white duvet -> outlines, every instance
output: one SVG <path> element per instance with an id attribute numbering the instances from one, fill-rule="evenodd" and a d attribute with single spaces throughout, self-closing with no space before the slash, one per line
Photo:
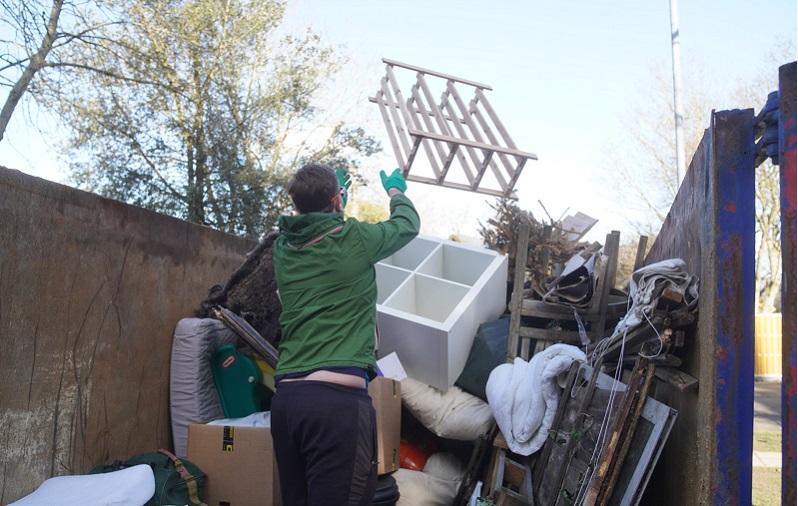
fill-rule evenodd
<path id="1" fill-rule="evenodd" d="M 497 424 L 508 444 L 510 450 L 521 455 L 531 455 L 543 446 L 555 415 L 561 390 L 558 378 L 566 373 L 574 360 L 585 361 L 585 354 L 578 347 L 565 344 L 555 344 L 536 354 L 528 362 L 516 357 L 514 362 L 500 365 L 491 372 L 486 387 L 487 398 Z"/>

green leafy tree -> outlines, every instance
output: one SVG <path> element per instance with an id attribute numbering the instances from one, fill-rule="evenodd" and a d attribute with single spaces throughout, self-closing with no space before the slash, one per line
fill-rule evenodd
<path id="1" fill-rule="evenodd" d="M 114 198 L 222 230 L 255 238 L 274 227 L 277 215 L 290 209 L 282 189 L 294 168 L 309 161 L 318 161 L 357 172 L 361 158 L 379 151 L 379 145 L 361 129 L 323 120 L 323 111 L 313 100 L 345 60 L 321 44 L 319 37 L 310 31 L 298 36 L 281 29 L 286 2 L 281 0 L 148 0 L 137 2 L 110 0 L 104 2 L 106 19 L 94 20 L 104 28 L 94 44 L 72 45 L 69 59 L 84 62 L 86 68 L 48 76 L 42 87 L 41 101 L 57 112 L 72 131 L 67 144 L 72 180 L 77 186 Z"/>
<path id="2" fill-rule="evenodd" d="M 385 205 L 369 201 L 363 201 L 358 203 L 357 207 L 356 218 L 363 222 L 372 223 L 378 223 L 386 220 L 389 216 L 388 210 Z"/>

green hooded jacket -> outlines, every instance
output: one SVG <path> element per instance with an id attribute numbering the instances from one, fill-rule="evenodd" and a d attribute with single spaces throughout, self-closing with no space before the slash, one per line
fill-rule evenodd
<path id="1" fill-rule="evenodd" d="M 322 368 L 342 366 L 357 367 L 367 370 L 372 378 L 377 373 L 374 353 L 377 289 L 374 264 L 398 251 L 418 235 L 420 219 L 411 201 L 401 193 L 390 199 L 390 217 L 386 221 L 376 224 L 363 223 L 353 218 L 346 219 L 339 213 L 312 213 L 279 217 L 280 235 L 273 244 L 273 260 L 275 276 L 282 304 L 280 320 L 282 334 L 275 376 L 307 372 Z"/>

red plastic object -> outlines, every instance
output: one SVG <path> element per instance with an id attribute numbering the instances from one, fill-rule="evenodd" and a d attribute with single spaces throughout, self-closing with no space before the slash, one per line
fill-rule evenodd
<path id="1" fill-rule="evenodd" d="M 408 440 L 403 437 L 400 441 L 400 467 L 415 471 L 422 471 L 428 459 L 436 450 L 436 446 L 434 440 L 430 439 L 412 440 Z"/>

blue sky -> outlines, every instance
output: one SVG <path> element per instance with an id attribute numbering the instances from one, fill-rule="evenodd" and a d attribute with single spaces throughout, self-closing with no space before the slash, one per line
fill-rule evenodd
<path id="1" fill-rule="evenodd" d="M 530 0 L 459 1 L 381 0 L 301 0 L 292 16 L 311 24 L 330 44 L 345 44 L 373 94 L 384 72 L 383 57 L 490 85 L 489 100 L 520 149 L 537 154 L 540 160 L 528 162 L 519 180 L 518 193 L 521 207 L 532 211 L 538 219 L 545 218 L 539 200 L 553 217 L 581 211 L 600 220 L 588 238 L 602 242 L 607 231 L 626 228 L 626 222 L 612 211 L 617 204 L 601 185 L 605 147 L 622 131 L 621 115 L 657 66 L 671 76 L 671 25 L 669 0 L 546 1 Z M 712 77 L 719 97 L 729 92 L 738 82 L 751 77 L 780 38 L 796 40 L 796 4 L 795 0 L 729 1 L 692 0 L 677 3 L 683 84 L 690 82 L 690 62 L 699 61 Z M 476 224 L 492 214 L 483 197 L 458 191 L 411 184 L 410 191 L 430 206 L 421 215 L 435 222 L 435 235 L 446 235 L 446 226 L 459 233 L 475 234 Z M 740 106 L 717 102 L 710 107 L 725 110 Z M 386 164 L 395 163 L 386 138 Z M 451 206 L 441 217 L 432 209 Z"/>
<path id="2" fill-rule="evenodd" d="M 372 119 L 378 116 L 377 106 L 362 98 L 374 94 L 384 73 L 383 57 L 490 85 L 488 98 L 520 150 L 538 154 L 539 160 L 528 163 L 518 183 L 520 206 L 543 218 L 539 199 L 553 216 L 581 211 L 601 220 L 589 238 L 601 240 L 610 229 L 623 229 L 625 223 L 611 209 L 616 205 L 598 183 L 605 147 L 624 127 L 619 116 L 656 66 L 671 70 L 670 8 L 668 0 L 623 1 L 453 0 L 291 0 L 286 25 L 297 29 L 310 24 L 326 43 L 341 47 L 352 59 L 345 76 L 350 82 L 344 94 L 360 95 L 355 111 Z M 714 77 L 719 96 L 761 67 L 763 57 L 782 39 L 796 40 L 796 2 L 792 0 L 695 0 L 678 2 L 683 80 L 689 83 L 690 61 L 700 61 Z M 453 231 L 476 236 L 477 222 L 491 215 L 484 196 L 412 183 L 408 194 L 417 197 L 428 227 L 425 232 L 443 236 Z M 19 113 L 0 146 L 0 164 L 53 180 L 61 179 L 56 156 L 42 151 L 42 141 L 25 134 Z M 382 138 L 386 154 L 374 161 L 373 173 L 396 166 L 386 137 Z M 384 128 L 375 120 L 375 135 L 384 137 Z M 734 108 L 734 104 L 717 103 L 713 109 Z"/>

